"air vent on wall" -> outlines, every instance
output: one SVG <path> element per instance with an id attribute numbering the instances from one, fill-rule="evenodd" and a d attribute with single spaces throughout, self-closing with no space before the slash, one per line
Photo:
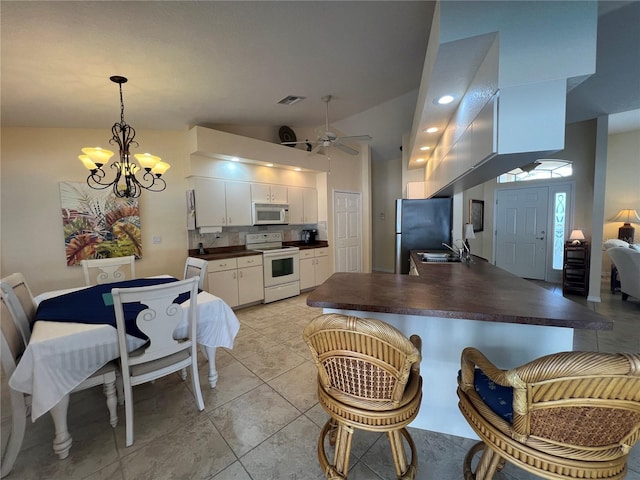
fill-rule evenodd
<path id="1" fill-rule="evenodd" d="M 288 105 L 292 105 L 306 98 L 306 97 L 301 96 L 289 95 L 277 102 L 279 104 Z"/>

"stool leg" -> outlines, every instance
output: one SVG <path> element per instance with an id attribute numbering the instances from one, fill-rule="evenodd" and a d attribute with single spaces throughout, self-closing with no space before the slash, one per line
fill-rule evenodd
<path id="1" fill-rule="evenodd" d="M 396 471 L 396 475 L 399 480 L 411 480 L 415 479 L 417 468 L 417 454 L 413 440 L 408 432 L 405 428 L 389 431 L 388 436 Z M 403 435 L 405 438 L 411 451 L 411 464 L 408 464 L 406 452 L 403 440 Z"/>
<path id="2" fill-rule="evenodd" d="M 339 423 L 336 438 L 334 461 L 334 468 L 340 475 L 346 478 L 348 473 L 349 461 L 353 435 L 353 428 Z"/>

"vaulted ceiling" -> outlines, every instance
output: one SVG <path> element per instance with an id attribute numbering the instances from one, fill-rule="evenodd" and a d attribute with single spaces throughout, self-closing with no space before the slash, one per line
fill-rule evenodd
<path id="1" fill-rule="evenodd" d="M 123 75 L 130 79 L 123 87 L 127 121 L 138 128 L 185 129 L 193 125 L 213 126 L 217 124 L 319 126 L 324 124 L 324 105 L 320 97 L 331 93 L 331 121 L 338 121 L 418 89 L 434 10 L 434 2 L 375 1 L 371 2 L 268 1 L 246 2 L 135 1 L 115 2 L 37 1 L 29 2 L 4 0 L 0 3 L 1 25 L 1 120 L 3 126 L 105 128 L 118 119 L 120 110 L 117 86 L 108 80 L 111 75 Z M 608 1 L 600 3 L 597 73 L 568 94 L 568 122 L 640 108 L 640 2 Z M 276 103 L 287 95 L 301 95 L 306 99 L 288 106 Z M 460 77 L 462 70 L 452 71 L 440 77 L 443 82 Z M 640 122 L 640 113 L 627 116 Z"/>

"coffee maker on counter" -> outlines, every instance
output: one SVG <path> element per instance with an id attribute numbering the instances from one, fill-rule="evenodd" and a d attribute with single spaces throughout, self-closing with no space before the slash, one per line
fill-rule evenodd
<path id="1" fill-rule="evenodd" d="M 317 243 L 317 237 L 318 233 L 317 229 L 305 229 L 301 231 L 301 239 L 303 243 L 308 244 L 313 244 Z"/>

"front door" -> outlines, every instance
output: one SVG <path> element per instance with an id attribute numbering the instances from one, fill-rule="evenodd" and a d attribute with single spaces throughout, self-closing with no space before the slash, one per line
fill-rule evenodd
<path id="1" fill-rule="evenodd" d="M 362 272 L 362 242 L 361 197 L 360 193 L 342 192 L 334 191 L 334 220 L 335 258 L 335 272 Z"/>
<path id="2" fill-rule="evenodd" d="M 548 213 L 548 187 L 533 187 L 497 191 L 497 201 L 495 218 L 496 230 L 496 265 L 501 268 L 523 278 L 545 280 L 546 260 Z"/>

